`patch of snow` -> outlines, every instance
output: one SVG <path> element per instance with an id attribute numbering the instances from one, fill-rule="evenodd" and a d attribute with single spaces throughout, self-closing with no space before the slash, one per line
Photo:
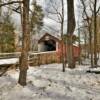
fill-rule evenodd
<path id="1" fill-rule="evenodd" d="M 50 85 L 50 82 L 44 79 L 40 80 L 41 79 L 36 79 L 36 81 L 35 79 L 33 83 L 34 85 L 35 86 L 41 88 L 48 86 L 49 83 Z"/>
<path id="2" fill-rule="evenodd" d="M 20 60 L 17 58 L 11 58 L 7 59 L 0 59 L 0 65 L 7 64 L 14 64 L 18 62 Z"/>
<path id="3" fill-rule="evenodd" d="M 51 64 L 49 65 L 42 65 L 39 67 L 29 67 L 28 71 L 27 72 L 27 86 L 23 87 L 21 86 L 17 83 L 19 74 L 19 71 L 17 70 L 9 70 L 6 74 L 5 76 L 0 77 L 0 100 L 100 100 L 100 76 L 99 74 L 89 73 L 85 72 L 89 69 L 89 66 L 77 65 L 78 66 L 74 69 L 72 69 L 66 68 L 66 72 L 63 73 L 62 70 L 62 65 L 60 64 Z"/>

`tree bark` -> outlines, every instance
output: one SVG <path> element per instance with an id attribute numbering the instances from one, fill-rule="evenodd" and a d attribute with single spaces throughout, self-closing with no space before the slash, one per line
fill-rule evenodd
<path id="1" fill-rule="evenodd" d="M 69 39 L 67 41 L 68 49 L 67 47 L 68 51 L 67 49 L 67 55 L 68 67 L 71 68 L 75 68 L 75 62 L 73 56 L 73 49 L 72 38 L 75 27 L 75 21 L 74 8 L 74 0 L 67 0 L 67 10 L 68 20 L 67 29 L 67 33 L 69 37 Z"/>
<path id="2" fill-rule="evenodd" d="M 80 53 L 79 53 L 79 65 L 81 64 L 81 43 L 80 42 L 81 41 L 81 37 L 80 37 L 80 29 L 78 29 L 79 45 L 78 45 L 80 50 Z M 79 24 L 79 23 L 78 23 Z M 79 26 L 79 25 L 78 26 Z"/>
<path id="3" fill-rule="evenodd" d="M 97 67 L 97 17 L 96 19 L 97 15 L 96 9 L 97 5 L 97 0 L 94 0 L 95 4 L 94 2 L 94 67 Z"/>
<path id="4" fill-rule="evenodd" d="M 62 45 L 61 47 L 62 51 L 62 71 L 65 72 L 65 66 L 66 68 L 65 59 L 65 53 L 64 49 L 65 45 L 64 43 L 64 39 L 63 35 L 64 37 L 63 31 L 64 19 L 64 1 L 63 0 L 61 1 L 62 5 L 62 11 L 61 24 L 61 33 Z"/>
<path id="5" fill-rule="evenodd" d="M 93 67 L 93 53 L 92 40 L 92 36 L 91 29 L 91 25 L 88 26 L 89 34 L 89 42 L 90 48 L 89 46 L 90 51 L 90 55 L 91 63 L 91 67 Z"/>
<path id="6" fill-rule="evenodd" d="M 28 67 L 28 53 L 30 45 L 29 47 L 30 42 L 29 44 L 30 40 L 30 34 L 29 19 L 29 1 L 31 0 L 23 0 L 23 13 L 22 26 L 23 36 L 22 45 L 22 49 L 20 61 L 20 68 L 19 66 L 20 71 L 18 83 L 23 86 L 27 85 L 26 84 L 27 71 Z"/>

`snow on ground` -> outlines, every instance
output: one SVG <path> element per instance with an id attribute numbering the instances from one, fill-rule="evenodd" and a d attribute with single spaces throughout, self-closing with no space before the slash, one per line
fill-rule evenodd
<path id="1" fill-rule="evenodd" d="M 60 70 L 62 70 L 62 65 L 60 64 L 51 64 L 49 65 L 42 65 L 39 67 L 29 67 L 27 79 L 27 86 L 23 87 L 21 86 L 17 83 L 19 72 L 18 70 L 9 70 L 4 76 L 0 77 L 0 100 L 100 100 L 100 76 L 99 74 L 87 73 L 85 72 L 90 68 L 87 66 L 79 66 L 78 64 L 77 68 L 73 69 L 66 68 L 66 72 L 64 73 Z"/>
<path id="2" fill-rule="evenodd" d="M 7 59 L 0 59 L 0 65 L 7 64 L 14 64 L 18 62 L 20 60 L 17 58 L 11 58 Z"/>

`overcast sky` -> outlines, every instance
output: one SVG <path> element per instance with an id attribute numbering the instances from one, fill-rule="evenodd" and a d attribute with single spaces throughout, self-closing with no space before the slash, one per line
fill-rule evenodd
<path id="1" fill-rule="evenodd" d="M 52 18 L 49 18 L 47 15 L 49 14 L 45 11 L 48 9 L 50 10 L 51 8 L 51 11 L 53 11 L 52 7 L 50 7 L 50 1 L 48 0 L 37 0 L 37 3 L 42 6 L 42 7 L 44 11 L 45 16 L 44 19 L 44 24 L 43 31 L 45 32 L 49 32 L 58 33 L 58 32 L 60 29 L 60 24 L 56 22 L 57 20 L 58 22 L 57 15 L 51 15 L 53 14 L 49 15 L 51 14 L 48 15 Z M 20 22 L 20 15 L 15 13 L 13 13 L 13 19 L 17 28 L 17 30 L 20 30 L 21 27 Z M 65 13 L 65 20 L 64 27 L 64 31 L 66 34 L 67 26 L 67 7 L 66 0 L 64 0 L 65 7 L 64 5 L 65 11 L 64 9 Z M 77 10 L 77 6 L 78 2 L 77 1 L 79 0 L 74 0 L 75 5 L 74 3 L 75 7 L 75 12 L 76 22 L 78 18 Z M 59 4 L 60 0 L 54 0 L 55 1 L 57 5 L 55 6 L 58 6 L 59 10 L 60 13 L 61 11 L 60 10 L 61 6 L 60 2 Z M 50 0 L 52 1 L 54 1 L 52 0 Z M 54 20 L 52 20 L 53 18 Z M 55 19 L 56 21 L 54 21 Z"/>
<path id="2" fill-rule="evenodd" d="M 57 20 L 58 22 L 57 15 L 54 15 L 50 14 L 52 15 L 49 14 L 51 18 L 51 19 L 47 16 L 45 16 L 44 20 L 44 24 L 45 26 L 49 26 L 58 31 L 60 30 L 60 24 L 56 22 Z M 50 0 L 43 0 L 38 0 L 38 3 L 42 6 L 44 10 L 49 9 L 50 10 L 51 9 L 52 10 L 51 13 L 53 11 L 52 7 L 50 9 L 49 4 L 50 6 Z M 64 13 L 65 19 L 64 17 L 65 22 L 64 25 L 64 33 L 66 33 L 67 29 L 67 5 L 66 1 L 68 0 L 64 0 L 64 9 L 65 15 Z M 55 3 L 56 3 L 56 9 L 58 5 L 59 12 L 61 12 L 61 0 L 51 0 L 52 1 Z M 78 16 L 77 12 L 77 8 L 78 0 L 74 0 L 75 10 L 75 16 L 76 14 L 75 18 L 76 16 L 76 22 L 78 18 L 77 14 Z M 54 20 L 52 20 L 53 18 Z M 54 21 L 55 19 L 56 21 Z M 54 6 L 55 6 L 55 5 L 54 4 Z"/>
<path id="3" fill-rule="evenodd" d="M 55 29 L 55 27 L 58 31 L 60 28 L 60 24 L 56 22 L 57 21 L 57 16 L 55 15 L 50 15 L 51 17 L 52 18 L 56 20 L 55 22 L 54 20 L 50 19 L 47 15 L 44 19 L 45 26 L 46 25 L 51 26 L 51 27 Z M 44 0 L 38 0 L 38 2 L 41 6 L 42 4 L 43 9 L 45 10 L 49 8 L 50 9 L 50 0 Z M 64 8 L 65 15 L 65 19 L 64 17 L 65 20 L 64 27 L 64 32 L 66 32 L 67 28 L 67 7 L 66 0 L 64 0 L 64 6 L 65 10 Z M 61 8 L 60 10 L 61 7 L 61 1 L 60 0 L 51 0 L 52 1 L 54 1 L 55 4 L 55 1 L 57 5 L 56 5 L 56 9 L 58 5 L 59 9 L 58 7 L 59 11 L 60 13 L 61 11 L 60 12 Z M 77 21 L 77 6 L 76 6 L 78 2 L 77 1 L 79 0 L 74 0 L 75 5 L 75 9 L 76 19 Z M 51 6 L 51 10 L 54 10 L 52 8 Z M 54 6 L 55 6 L 55 5 L 54 5 Z"/>
<path id="4" fill-rule="evenodd" d="M 46 12 L 47 8 L 48 9 L 52 11 L 53 11 L 52 7 L 50 7 L 50 1 L 55 2 L 56 2 L 56 8 L 58 5 L 59 13 L 61 9 L 60 10 L 61 6 L 61 3 L 58 3 L 62 1 L 60 0 L 36 0 L 38 4 L 42 6 L 45 16 L 44 19 L 44 26 L 42 32 L 44 31 L 45 32 L 50 32 L 54 34 L 55 33 L 61 33 L 57 31 L 61 30 L 60 29 L 60 24 L 56 22 L 57 20 L 58 22 L 57 15 L 53 15 Z M 77 23 L 79 19 L 81 22 L 81 17 L 79 12 L 80 8 L 78 8 L 79 2 L 79 0 L 74 0 L 75 12 L 76 23 Z M 13 18 L 12 18 L 14 21 L 18 31 L 19 30 L 20 30 L 21 27 L 20 22 L 21 22 L 20 19 L 20 15 L 15 13 L 13 13 Z M 64 0 L 64 6 L 65 10 L 64 8 L 65 14 L 65 18 L 64 29 L 64 33 L 66 33 L 67 27 L 67 6 L 66 1 L 68 0 Z M 100 4 L 100 0 L 98 0 L 98 6 Z M 74 33 L 78 34 L 77 33 L 76 30 Z M 77 26 L 76 24 L 76 28 L 77 30 Z M 53 18 L 54 20 L 52 20 Z M 55 19 L 56 21 L 54 21 Z M 52 18 L 49 18 L 50 17 Z"/>

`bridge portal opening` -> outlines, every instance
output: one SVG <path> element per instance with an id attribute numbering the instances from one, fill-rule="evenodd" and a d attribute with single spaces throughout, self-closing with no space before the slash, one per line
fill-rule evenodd
<path id="1" fill-rule="evenodd" d="M 55 51 L 56 49 L 56 42 L 53 40 L 45 40 L 44 43 L 44 50 L 47 51 Z"/>

